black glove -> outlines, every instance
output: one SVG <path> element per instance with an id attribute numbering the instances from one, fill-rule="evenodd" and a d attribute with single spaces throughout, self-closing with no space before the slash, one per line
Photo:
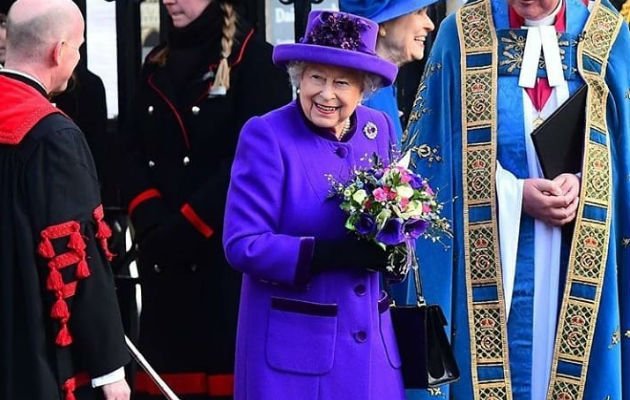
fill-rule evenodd
<path id="1" fill-rule="evenodd" d="M 149 265 L 179 265 L 192 263 L 195 259 L 199 242 L 207 240 L 190 224 L 190 222 L 179 212 L 170 216 L 162 223 L 145 233 L 139 240 L 139 257 L 142 264 Z"/>
<path id="2" fill-rule="evenodd" d="M 375 243 L 365 240 L 351 237 L 339 240 L 316 240 L 313 253 L 312 265 L 312 271 L 315 272 L 337 269 L 363 269 L 379 271 L 384 271 L 387 265 L 388 254 Z"/>

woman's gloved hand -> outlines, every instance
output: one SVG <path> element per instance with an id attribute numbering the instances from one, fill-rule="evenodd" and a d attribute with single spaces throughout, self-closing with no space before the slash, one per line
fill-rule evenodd
<path id="1" fill-rule="evenodd" d="M 327 270 L 344 269 L 361 269 L 379 271 L 385 271 L 388 261 L 388 254 L 383 249 L 373 242 L 351 237 L 338 240 L 320 240 L 316 239 L 314 249 L 312 263 L 312 272 L 318 272 Z"/>

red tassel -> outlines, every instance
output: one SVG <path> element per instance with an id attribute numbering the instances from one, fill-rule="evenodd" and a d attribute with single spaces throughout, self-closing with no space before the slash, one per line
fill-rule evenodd
<path id="1" fill-rule="evenodd" d="M 86 244 L 80 232 L 76 231 L 78 232 L 73 232 L 70 236 L 70 238 L 67 247 L 74 250 L 78 252 L 81 251 L 85 250 L 86 246 Z"/>
<path id="2" fill-rule="evenodd" d="M 54 249 L 51 242 L 48 237 L 42 235 L 42 240 L 39 244 L 38 249 L 38 254 L 43 257 L 47 259 L 54 257 L 55 253 Z"/>
<path id="3" fill-rule="evenodd" d="M 53 267 L 48 270 L 50 271 L 48 276 L 46 285 L 47 289 L 53 291 L 57 291 L 62 290 L 64 284 L 63 281 L 61 274 L 56 268 Z"/>
<path id="4" fill-rule="evenodd" d="M 98 227 L 96 237 L 100 239 L 107 239 L 111 237 L 112 233 L 112 232 L 110 228 L 105 221 L 101 220 L 97 220 Z"/>
<path id="5" fill-rule="evenodd" d="M 63 390 L 65 393 L 65 400 L 76 400 L 74 393 L 76 389 L 76 382 L 74 377 L 73 377 L 66 380 L 63 385 Z"/>
<path id="6" fill-rule="evenodd" d="M 99 239 L 99 243 L 107 260 L 111 262 L 115 256 L 115 254 L 114 254 L 109 250 L 108 245 L 107 239 Z"/>
<path id="7" fill-rule="evenodd" d="M 102 220 L 104 217 L 104 209 L 102 204 L 100 204 L 94 209 L 92 214 L 94 219 L 97 221 Z"/>
<path id="8" fill-rule="evenodd" d="M 76 270 L 75 275 L 77 279 L 82 279 L 86 278 L 90 276 L 90 271 L 84 255 L 77 265 L 77 269 Z"/>
<path id="9" fill-rule="evenodd" d="M 55 319 L 61 319 L 61 320 L 69 318 L 69 314 L 70 315 L 66 301 L 61 298 L 58 298 L 53 305 L 51 312 L 51 317 Z"/>
<path id="10" fill-rule="evenodd" d="M 67 325 L 67 321 L 62 321 L 61 323 L 61 327 L 57 335 L 56 340 L 56 344 L 62 347 L 65 347 L 70 345 L 73 341 L 73 339 L 71 335 Z"/>

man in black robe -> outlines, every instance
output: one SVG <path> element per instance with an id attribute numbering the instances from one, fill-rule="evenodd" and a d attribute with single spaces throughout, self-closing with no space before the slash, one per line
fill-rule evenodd
<path id="1" fill-rule="evenodd" d="M 111 232 L 103 220 L 103 213 L 94 163 L 85 139 L 79 128 L 47 100 L 48 93 L 64 90 L 79 57 L 79 47 L 84 43 L 84 23 L 79 9 L 69 0 L 18 0 L 8 13 L 6 66 L 0 74 L 0 220 L 0 400 L 78 400 L 102 398 L 109 400 L 128 400 L 130 395 L 123 368 L 128 359 L 109 261 L 112 256 L 106 244 Z"/>

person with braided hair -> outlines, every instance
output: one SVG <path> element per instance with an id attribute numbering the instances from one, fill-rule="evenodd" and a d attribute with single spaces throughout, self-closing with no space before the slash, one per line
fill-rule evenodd
<path id="1" fill-rule="evenodd" d="M 272 47 L 259 39 L 255 32 L 239 14 L 234 2 L 226 0 L 162 0 L 170 17 L 166 43 L 157 46 L 146 58 L 136 100 L 136 111 L 130 125 L 125 130 L 127 167 L 123 182 L 123 189 L 138 251 L 138 261 L 142 282 L 142 306 L 139 347 L 160 374 L 179 396 L 185 399 L 228 399 L 232 397 L 234 345 L 240 283 L 240 276 L 227 265 L 221 243 L 225 202 L 231 167 L 240 128 L 251 116 L 260 115 L 291 100 L 291 91 L 287 75 L 272 65 Z M 140 372 L 135 382 L 136 399 L 159 398 L 159 390 Z"/>

